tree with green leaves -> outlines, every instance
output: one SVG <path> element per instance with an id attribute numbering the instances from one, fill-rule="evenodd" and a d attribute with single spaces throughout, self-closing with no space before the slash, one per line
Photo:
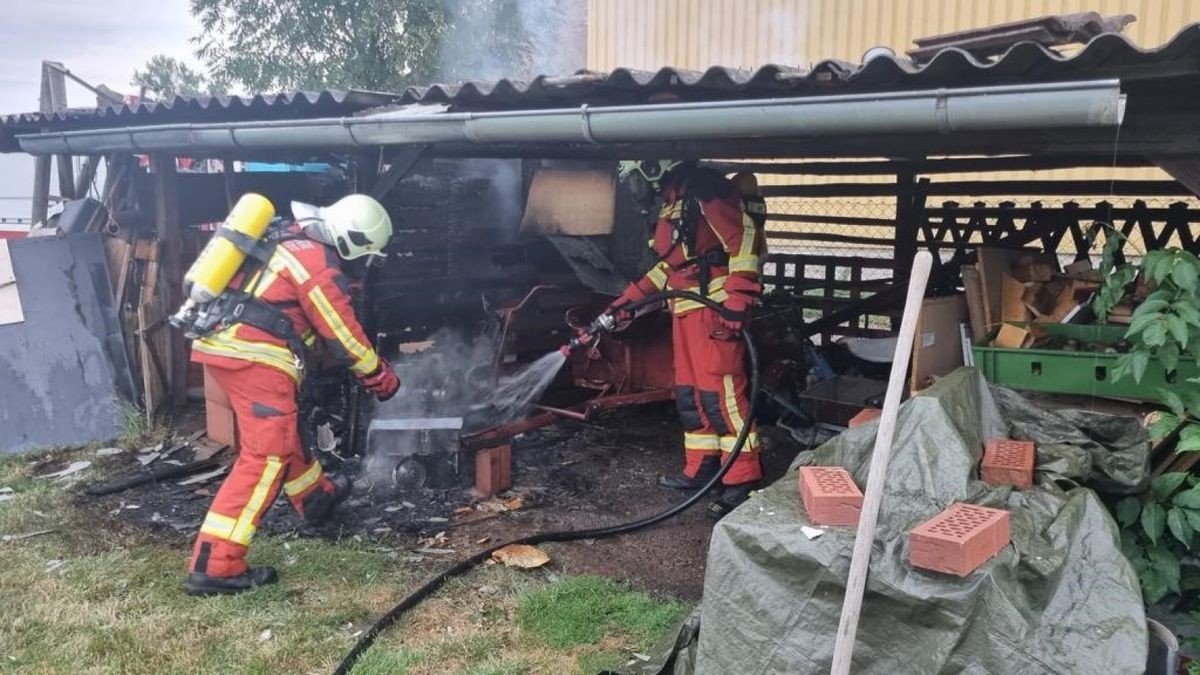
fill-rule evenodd
<path id="1" fill-rule="evenodd" d="M 142 71 L 135 69 L 131 84 L 141 90 L 141 95 L 160 100 L 168 100 L 180 96 L 187 97 L 218 93 L 203 73 L 193 69 L 181 60 L 161 54 L 149 58 Z"/>
<path id="2" fill-rule="evenodd" d="M 191 0 L 191 13 L 199 19 L 204 33 L 194 39 L 199 55 L 215 78 L 258 92 L 325 88 L 399 91 L 407 86 L 443 80 L 530 76 L 540 66 L 558 67 L 557 37 L 568 21 L 582 22 L 584 16 L 577 10 L 584 0 L 292 0 Z"/>

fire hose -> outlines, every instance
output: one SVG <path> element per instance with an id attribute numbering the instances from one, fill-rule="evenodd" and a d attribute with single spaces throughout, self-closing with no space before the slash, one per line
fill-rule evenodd
<path id="1" fill-rule="evenodd" d="M 628 533 L 660 523 L 681 513 L 694 505 L 721 481 L 741 452 L 747 440 L 755 415 L 756 398 L 759 392 L 758 355 L 748 331 L 742 330 L 741 336 L 746 348 L 749 364 L 749 408 L 746 419 L 735 441 L 716 474 L 704 485 L 680 503 L 656 514 L 627 523 L 598 528 L 536 533 L 487 548 L 463 560 L 432 578 L 405 598 L 366 630 L 334 671 L 334 675 L 347 675 L 356 662 L 384 631 L 440 588 L 449 580 L 462 575 L 490 558 L 497 551 L 509 545 L 534 545 L 550 542 L 563 542 L 601 538 Z M 694 301 L 718 312 L 725 312 L 719 302 L 693 292 L 680 290 L 666 290 L 622 306 L 622 311 L 631 313 L 667 299 L 682 299 Z M 598 334 L 612 329 L 611 315 L 602 315 L 588 329 L 568 344 L 573 349 L 588 344 Z M 607 316 L 609 321 L 601 320 Z"/>

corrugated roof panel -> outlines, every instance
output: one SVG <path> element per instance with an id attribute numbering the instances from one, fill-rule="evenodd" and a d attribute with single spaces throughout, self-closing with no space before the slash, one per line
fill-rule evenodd
<path id="1" fill-rule="evenodd" d="M 515 109 L 656 102 L 666 99 L 693 100 L 787 97 L 870 91 L 888 91 L 1088 79 L 1153 77 L 1182 72 L 1200 74 L 1200 23 L 1185 27 L 1163 48 L 1143 50 L 1120 34 L 1101 34 L 1070 56 L 1031 42 L 1017 44 L 995 59 L 980 59 L 961 49 L 945 49 L 921 66 L 902 56 L 881 55 L 862 65 L 827 59 L 807 70 L 771 64 L 754 69 L 714 66 L 702 71 L 667 67 L 654 71 L 619 68 L 606 73 L 584 71 L 568 76 L 539 76 L 530 81 L 508 80 L 438 84 L 410 88 L 400 94 L 356 91 L 299 92 L 269 96 L 177 98 L 170 102 L 69 111 L 49 116 L 37 113 L 4 117 L 0 122 L 0 150 L 14 148 L 12 135 L 45 129 L 62 130 L 175 123 L 283 119 L 349 115 L 380 106 L 404 104 L 446 104 L 464 110 Z"/>
<path id="2" fill-rule="evenodd" d="M 837 60 L 820 61 L 807 71 L 794 67 L 770 64 L 754 70 L 715 66 L 703 71 L 666 67 L 653 71 L 619 68 L 606 73 L 585 71 L 572 76 L 540 76 L 528 82 L 507 79 L 494 83 L 473 82 L 412 87 L 403 92 L 400 103 L 444 103 L 464 108 L 580 104 L 613 101 L 638 102 L 660 94 L 674 94 L 686 99 L 720 98 L 735 95 L 744 97 L 803 96 L 846 90 L 897 89 L 979 85 L 1018 81 L 1025 82 L 1116 77 L 1121 69 L 1135 67 L 1143 71 L 1168 63 L 1200 69 L 1200 25 L 1193 23 L 1160 49 L 1141 49 L 1123 35 L 1111 33 L 1098 36 L 1073 55 L 1065 55 L 1033 42 L 1018 43 L 995 59 L 981 59 L 959 48 L 944 49 L 922 66 L 902 56 L 880 56 L 861 66 Z"/>
<path id="3" fill-rule="evenodd" d="M 136 119 L 139 124 L 182 122 L 198 119 L 213 121 L 224 119 L 282 119 L 325 116 L 340 113 L 349 113 L 394 102 L 398 98 L 395 94 L 361 91 L 322 90 L 293 92 L 270 95 L 207 97 L 178 97 L 166 102 L 142 102 L 134 105 L 106 106 L 98 108 L 73 108 L 57 113 L 24 113 L 0 117 L 0 123 L 6 126 L 27 125 L 51 125 L 104 123 Z"/>

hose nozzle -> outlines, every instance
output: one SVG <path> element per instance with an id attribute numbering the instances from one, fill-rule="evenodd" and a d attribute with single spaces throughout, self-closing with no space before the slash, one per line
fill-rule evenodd
<path id="1" fill-rule="evenodd" d="M 576 335 L 559 349 L 564 356 L 568 356 L 575 351 L 592 343 L 599 334 L 612 331 L 616 324 L 616 318 L 611 312 L 605 312 L 600 315 L 585 329 L 579 329 Z"/>

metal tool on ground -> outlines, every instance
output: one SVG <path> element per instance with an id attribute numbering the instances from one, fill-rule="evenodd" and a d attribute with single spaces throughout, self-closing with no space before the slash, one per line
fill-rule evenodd
<path id="1" fill-rule="evenodd" d="M 900 402 L 904 392 L 916 329 L 918 317 L 932 265 L 932 255 L 923 250 L 915 256 L 909 279 L 908 291 L 890 375 L 871 460 L 862 510 L 859 520 L 832 661 L 831 675 L 848 675 L 849 673 L 878 514 L 882 499 Z"/>
<path id="2" fill-rule="evenodd" d="M 700 501 L 710 490 L 719 484 L 741 452 L 747 441 L 755 414 L 755 403 L 759 389 L 758 355 L 752 340 L 746 331 L 741 334 L 746 347 L 749 363 L 750 393 L 747 419 L 720 468 L 707 482 L 679 504 L 647 517 L 627 523 L 605 527 L 580 530 L 538 533 L 499 544 L 479 552 L 435 576 L 403 600 L 368 629 L 334 671 L 335 675 L 347 675 L 357 661 L 382 633 L 402 616 L 435 592 L 450 579 L 460 576 L 491 557 L 495 551 L 514 544 L 536 545 L 547 542 L 563 542 L 602 538 L 631 532 L 660 523 L 681 513 Z M 691 300 L 720 311 L 722 306 L 711 298 L 688 291 L 669 290 L 650 295 L 623 308 L 631 312 L 669 298 Z M 590 338 L 577 344 L 573 349 L 588 343 L 613 323 L 597 319 L 585 333 L 591 333 Z M 573 339 L 565 348 L 577 341 Z M 930 267 L 925 267 L 926 277 Z"/>

